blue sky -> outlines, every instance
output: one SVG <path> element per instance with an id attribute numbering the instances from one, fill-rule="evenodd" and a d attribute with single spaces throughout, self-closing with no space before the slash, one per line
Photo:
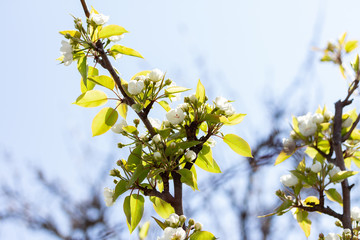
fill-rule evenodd
<path id="1" fill-rule="evenodd" d="M 236 133 L 253 143 L 255 134 L 247 129 L 259 132 L 267 132 L 266 114 L 262 102 L 263 97 L 272 96 L 277 97 L 299 73 L 300 68 L 314 43 L 324 47 L 327 40 L 336 38 L 346 30 L 351 38 L 360 39 L 357 16 L 360 8 L 360 3 L 354 0 L 345 2 L 308 0 L 302 1 L 268 1 L 264 0 L 250 1 L 215 1 L 211 0 L 155 1 L 125 1 L 105 0 L 101 1 L 88 1 L 89 6 L 93 5 L 98 11 L 110 16 L 110 23 L 121 25 L 131 32 L 121 41 L 124 45 L 136 49 L 144 56 L 145 60 L 127 57 L 121 59 L 115 64 L 125 79 L 142 70 L 157 68 L 164 70 L 179 85 L 194 88 L 199 77 L 207 89 L 210 100 L 220 95 L 236 101 L 234 105 L 238 112 L 248 113 L 246 120 L 236 128 Z M 59 50 L 62 38 L 58 31 L 72 29 L 73 25 L 71 14 L 84 18 L 80 2 L 71 0 L 55 1 L 36 0 L 32 1 L 3 1 L 3 36 L 0 40 L 3 55 L 0 60 L 2 91 L 0 98 L 3 113 L 0 122 L 0 150 L 8 152 L 24 166 L 42 166 L 50 175 L 67 178 L 67 186 L 77 188 L 74 183 L 80 166 L 83 145 L 89 146 L 100 157 L 114 150 L 114 146 L 108 143 L 114 141 L 114 135 L 108 134 L 95 138 L 91 137 L 91 121 L 97 110 L 83 109 L 71 104 L 79 94 L 79 76 L 74 63 L 69 67 L 60 66 L 55 60 L 60 55 Z M 342 96 L 346 87 L 337 70 L 329 65 L 316 63 L 312 75 L 316 82 L 307 82 L 308 104 L 305 111 L 314 111 L 318 104 L 331 104 Z M 311 43 L 316 22 L 320 25 L 315 42 Z M 291 103 L 296 108 L 298 103 Z M 6 172 L 0 176 L 7 177 Z"/>

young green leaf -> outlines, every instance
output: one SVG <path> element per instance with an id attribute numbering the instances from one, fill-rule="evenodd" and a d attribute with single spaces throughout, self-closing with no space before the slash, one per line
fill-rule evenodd
<path id="1" fill-rule="evenodd" d="M 165 94 L 170 95 L 168 94 L 173 94 L 183 92 L 190 90 L 192 89 L 190 89 L 178 86 L 173 86 L 171 87 L 167 87 L 169 88 L 165 89 Z"/>
<path id="2" fill-rule="evenodd" d="M 112 36 L 121 35 L 124 33 L 127 33 L 128 31 L 122 27 L 117 25 L 109 25 L 102 28 L 99 34 L 99 38 L 107 38 Z"/>
<path id="3" fill-rule="evenodd" d="M 126 119 L 128 110 L 128 105 L 124 103 L 121 103 L 117 108 L 117 110 L 120 116 L 124 118 L 125 119 Z"/>
<path id="4" fill-rule="evenodd" d="M 218 165 L 215 160 L 214 160 L 212 155 L 212 151 L 210 147 L 206 145 L 204 145 L 202 149 L 199 153 L 197 158 L 195 162 L 195 164 L 204 170 L 209 172 L 216 173 L 221 173 L 221 171 Z"/>
<path id="5" fill-rule="evenodd" d="M 226 134 L 223 139 L 223 140 L 233 151 L 242 156 L 247 157 L 252 157 L 251 150 L 250 146 L 249 145 L 245 140 L 238 136 L 234 134 Z"/>
<path id="6" fill-rule="evenodd" d="M 102 76 L 92 76 L 87 79 L 91 81 L 94 83 L 109 89 L 112 90 L 114 89 L 115 85 L 115 84 L 114 80 L 110 77 L 105 75 L 100 75 Z"/>
<path id="7" fill-rule="evenodd" d="M 87 78 L 86 84 L 85 86 L 84 81 L 81 77 L 80 86 L 81 92 L 83 93 L 87 91 L 91 90 L 95 87 L 95 83 L 88 80 Z M 88 78 L 94 76 L 98 76 L 99 73 L 97 68 L 91 67 L 93 66 L 88 66 Z"/>
<path id="8" fill-rule="evenodd" d="M 286 152 L 282 150 L 276 159 L 275 164 L 273 165 L 277 165 L 281 163 L 287 159 L 292 156 L 292 152 L 291 154 L 287 154 Z"/>
<path id="9" fill-rule="evenodd" d="M 140 240 L 145 240 L 148 234 L 148 232 L 150 225 L 150 221 L 145 222 L 140 228 L 139 226 L 139 236 Z"/>
<path id="10" fill-rule="evenodd" d="M 120 180 L 116 185 L 113 197 L 113 201 L 115 202 L 120 195 L 121 195 L 128 190 L 127 185 L 127 181 L 124 180 Z"/>
<path id="11" fill-rule="evenodd" d="M 216 240 L 216 237 L 211 233 L 207 231 L 199 231 L 194 233 L 190 236 L 190 240 Z"/>
<path id="12" fill-rule="evenodd" d="M 139 133 L 136 127 L 134 126 L 129 125 L 124 127 L 123 126 L 123 130 L 131 134 L 133 134 L 137 135 Z"/>
<path id="13" fill-rule="evenodd" d="M 78 61 L 77 66 L 78 70 L 82 77 L 84 85 L 87 86 L 87 75 L 88 71 L 87 64 L 87 56 L 85 55 L 81 57 L 80 57 Z"/>
<path id="14" fill-rule="evenodd" d="M 305 211 L 300 209 L 297 209 L 296 218 L 298 222 L 298 223 L 304 232 L 307 238 L 308 237 L 309 237 L 311 229 L 311 222 L 308 218 L 308 212 Z"/>
<path id="15" fill-rule="evenodd" d="M 158 219 L 152 216 L 152 217 L 160 227 L 164 230 L 167 226 L 167 225 Z"/>
<path id="16" fill-rule="evenodd" d="M 92 125 L 92 132 L 93 136 L 97 136 L 103 134 L 109 130 L 116 122 L 118 118 L 118 114 L 117 111 L 109 107 L 105 107 L 97 114 L 93 120 Z"/>
<path id="17" fill-rule="evenodd" d="M 338 182 L 345 179 L 349 177 L 357 174 L 359 172 L 355 171 L 341 171 L 337 173 L 331 177 L 330 178 L 331 181 L 334 182 Z"/>
<path id="18" fill-rule="evenodd" d="M 59 33 L 65 36 L 68 34 L 72 37 L 79 38 L 81 37 L 81 33 L 79 31 L 75 30 L 66 30 L 64 31 L 60 31 Z"/>
<path id="19" fill-rule="evenodd" d="M 168 203 L 157 197 L 152 196 L 150 199 L 153 202 L 153 206 L 155 210 L 159 215 L 160 216 L 165 219 L 169 217 L 170 215 L 171 214 L 175 212 L 173 207 Z"/>
<path id="20" fill-rule="evenodd" d="M 128 183 L 127 187 L 129 188 L 136 182 L 138 182 L 140 185 L 144 179 L 145 179 L 148 174 L 150 170 L 149 168 L 144 168 L 142 164 L 138 164 L 140 165 L 137 165 L 135 170 L 133 174 Z"/>
<path id="21" fill-rule="evenodd" d="M 200 78 L 197 85 L 196 93 L 196 97 L 199 101 L 200 103 L 204 103 L 205 101 L 206 96 L 205 91 L 205 89 L 200 80 Z"/>
<path id="22" fill-rule="evenodd" d="M 130 233 L 131 233 L 135 230 L 141 219 L 143 214 L 144 206 L 144 197 L 140 195 L 133 194 L 125 198 L 124 204 L 123 208 L 126 216 L 129 229 Z"/>
<path id="23" fill-rule="evenodd" d="M 164 101 L 159 101 L 158 104 L 163 107 L 166 111 L 167 112 L 171 110 L 171 108 L 169 104 L 167 102 L 163 100 Z"/>
<path id="24" fill-rule="evenodd" d="M 331 189 L 325 190 L 325 193 L 328 199 L 335 202 L 339 203 L 342 207 L 343 205 L 343 200 L 341 194 L 337 192 L 338 191 L 334 188 L 329 188 Z"/>
<path id="25" fill-rule="evenodd" d="M 247 115 L 245 114 L 237 113 L 239 114 L 234 114 L 226 119 L 228 120 L 224 122 L 224 125 L 236 125 L 242 122 L 244 118 Z"/>
<path id="26" fill-rule="evenodd" d="M 142 150 L 142 145 L 140 144 L 136 146 L 134 150 L 133 149 L 129 156 L 127 162 L 130 165 L 135 164 L 133 165 L 137 165 L 141 164 Z"/>
<path id="27" fill-rule="evenodd" d="M 346 41 L 345 47 L 345 51 L 348 53 L 352 51 L 358 47 L 358 41 L 356 40 L 351 40 L 347 42 Z"/>
<path id="28" fill-rule="evenodd" d="M 83 93 L 77 98 L 74 104 L 75 104 L 82 107 L 97 107 L 106 104 L 108 100 L 107 97 L 107 96 L 103 91 L 97 90 L 91 90 Z"/>
<path id="29" fill-rule="evenodd" d="M 110 51 L 113 52 L 136 57 L 143 58 L 143 57 L 140 53 L 135 50 L 124 46 L 119 45 L 115 45 L 111 47 Z"/>
<path id="30" fill-rule="evenodd" d="M 186 184 L 190 186 L 194 191 L 197 190 L 198 190 L 197 185 L 196 177 L 194 176 L 193 172 L 187 169 L 184 168 L 177 171 L 181 176 L 181 182 Z"/>

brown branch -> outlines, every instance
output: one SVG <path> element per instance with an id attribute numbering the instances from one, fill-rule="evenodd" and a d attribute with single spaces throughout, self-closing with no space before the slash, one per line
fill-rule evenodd
<path id="1" fill-rule="evenodd" d="M 348 103 L 348 101 L 343 101 L 339 101 L 335 103 L 334 129 L 333 138 L 334 149 L 336 156 L 336 164 L 342 171 L 346 170 L 343 156 L 342 147 L 342 139 L 341 135 L 342 121 L 342 113 L 343 109 Z M 350 191 L 348 182 L 347 178 L 341 183 L 343 199 L 343 214 L 341 219 L 344 228 L 352 229 L 350 210 Z"/>
<path id="2" fill-rule="evenodd" d="M 304 210 L 308 212 L 320 212 L 328 215 L 338 219 L 341 221 L 343 220 L 343 215 L 340 214 L 336 212 L 329 207 L 327 205 L 326 209 L 324 206 L 319 205 L 315 205 L 311 207 L 301 206 L 295 206 L 298 208 Z"/>
<path id="3" fill-rule="evenodd" d="M 85 0 L 80 0 L 85 14 L 88 19 L 90 16 L 90 14 L 87 7 Z"/>
<path id="4" fill-rule="evenodd" d="M 174 188 L 174 202 L 172 205 L 174 209 L 176 214 L 180 216 L 181 215 L 183 215 L 182 195 L 182 188 L 181 175 L 175 171 L 172 171 L 171 173 L 173 178 Z"/>
<path id="5" fill-rule="evenodd" d="M 155 189 L 149 189 L 145 187 L 139 186 L 135 187 L 144 192 L 142 193 L 144 193 L 145 196 L 154 196 L 159 198 L 171 204 L 172 205 L 175 201 L 174 197 L 168 192 L 160 192 Z"/>

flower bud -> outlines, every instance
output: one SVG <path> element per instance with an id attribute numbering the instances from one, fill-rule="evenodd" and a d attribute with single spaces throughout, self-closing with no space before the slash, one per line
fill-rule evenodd
<path id="1" fill-rule="evenodd" d="M 117 169 L 114 169 L 110 170 L 110 171 L 109 175 L 115 177 L 120 176 L 120 171 Z"/>
<path id="2" fill-rule="evenodd" d="M 180 155 L 184 154 L 184 150 L 181 148 L 176 152 Z"/>
<path id="3" fill-rule="evenodd" d="M 336 226 L 338 227 L 342 227 L 342 224 L 340 220 L 337 220 L 335 223 Z"/>
<path id="4" fill-rule="evenodd" d="M 195 222 L 195 231 L 201 231 L 203 226 L 202 225 L 202 224 L 197 222 L 196 224 Z"/>
<path id="5" fill-rule="evenodd" d="M 188 150 L 185 154 L 185 158 L 186 160 L 191 161 L 195 159 L 196 159 L 196 153 L 194 151 L 190 150 Z"/>
<path id="6" fill-rule="evenodd" d="M 176 147 L 176 143 L 175 142 L 171 142 L 169 146 L 171 148 L 175 148 Z"/>
<path id="7" fill-rule="evenodd" d="M 121 144 L 123 143 L 119 143 L 117 144 L 118 148 L 122 148 L 126 146 L 127 145 Z"/>
<path id="8" fill-rule="evenodd" d="M 180 227 L 181 226 L 185 223 L 186 219 L 186 216 L 184 215 L 183 215 L 179 216 Z"/>
<path id="9" fill-rule="evenodd" d="M 113 183 L 116 184 L 118 183 L 118 180 L 114 179 L 113 178 Z"/>
<path id="10" fill-rule="evenodd" d="M 154 159 L 157 160 L 161 160 L 162 158 L 161 153 L 159 152 L 154 152 Z"/>
<path id="11" fill-rule="evenodd" d="M 194 219 L 190 218 L 188 222 L 189 226 L 191 226 L 195 224 L 195 223 Z"/>
<path id="12" fill-rule="evenodd" d="M 324 234 L 322 233 L 319 234 L 319 239 L 323 240 L 324 238 Z"/>
<path id="13" fill-rule="evenodd" d="M 140 123 L 140 119 L 137 119 L 137 118 L 133 120 L 133 122 L 136 126 Z"/>
<path id="14" fill-rule="evenodd" d="M 154 139 L 152 139 L 155 144 L 159 144 L 157 143 L 161 142 L 161 136 L 158 134 L 157 134 L 152 138 Z"/>
<path id="15" fill-rule="evenodd" d="M 169 79 L 168 78 L 165 82 L 165 86 L 168 85 L 169 85 L 173 82 Z"/>

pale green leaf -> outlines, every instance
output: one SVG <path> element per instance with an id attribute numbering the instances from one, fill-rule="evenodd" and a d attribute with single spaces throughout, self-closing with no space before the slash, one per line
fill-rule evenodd
<path id="1" fill-rule="evenodd" d="M 91 90 L 95 87 L 95 83 L 90 81 L 87 79 L 86 85 L 85 86 L 84 81 L 81 77 L 80 86 L 81 92 L 83 93 L 89 90 Z M 91 66 L 88 66 L 88 78 L 90 77 L 94 76 L 98 76 L 99 72 L 98 69 Z"/>
<path id="2" fill-rule="evenodd" d="M 311 222 L 308 218 L 308 212 L 305 211 L 300 209 L 297 209 L 296 218 L 298 222 L 298 223 L 304 232 L 306 237 L 309 237 L 311 229 Z"/>
<path id="3" fill-rule="evenodd" d="M 194 232 L 190 237 L 190 240 L 216 240 L 216 237 L 211 233 L 207 231 L 196 231 L 198 232 Z"/>
<path id="4" fill-rule="evenodd" d="M 113 52 L 136 57 L 143 58 L 143 57 L 140 53 L 135 50 L 124 46 L 119 45 L 115 45 L 111 47 L 110 51 Z"/>
<path id="5" fill-rule="evenodd" d="M 277 165 L 281 163 L 290 157 L 291 157 L 292 153 L 291 154 L 287 154 L 286 152 L 282 150 L 276 159 L 275 164 L 273 165 Z"/>
<path id="6" fill-rule="evenodd" d="M 132 150 L 128 158 L 127 163 L 130 165 L 135 164 L 133 165 L 137 165 L 141 164 L 142 154 L 142 145 L 140 144 L 138 145 L 133 149 L 135 150 Z"/>
<path id="7" fill-rule="evenodd" d="M 74 104 L 75 104 L 82 107 L 97 107 L 103 105 L 108 102 L 107 96 L 103 91 L 97 90 L 91 90 L 83 93 L 77 98 Z"/>
<path id="8" fill-rule="evenodd" d="M 210 172 L 217 173 L 221 173 L 221 171 L 218 165 L 214 159 L 213 158 L 212 151 L 210 147 L 206 145 L 204 145 L 202 149 L 199 153 L 197 158 L 195 162 L 195 164 L 204 170 Z"/>
<path id="9" fill-rule="evenodd" d="M 226 119 L 228 120 L 224 122 L 224 125 L 235 125 L 241 123 L 246 115 L 247 114 L 243 114 L 239 113 L 238 114 L 234 114 Z"/>
<path id="10" fill-rule="evenodd" d="M 196 93 L 196 95 L 195 93 L 197 99 L 198 99 L 200 103 L 204 103 L 205 101 L 206 96 L 205 91 L 205 89 L 203 85 L 200 80 L 200 78 L 197 85 Z"/>
<path id="11" fill-rule="evenodd" d="M 112 36 L 121 35 L 124 33 L 127 33 L 128 31 L 122 27 L 117 25 L 109 25 L 102 28 L 99 34 L 99 38 L 107 38 Z"/>
<path id="12" fill-rule="evenodd" d="M 169 217 L 170 215 L 171 214 L 175 212 L 173 207 L 168 203 L 161 199 L 157 197 L 152 196 L 150 199 L 153 202 L 153 206 L 155 210 L 158 214 L 160 216 L 165 219 Z"/>
<path id="13" fill-rule="evenodd" d="M 178 86 L 173 86 L 171 87 L 167 87 L 169 88 L 165 89 L 165 94 L 173 94 L 183 92 L 190 90 L 192 89 L 190 89 Z"/>
<path id="14" fill-rule="evenodd" d="M 158 104 L 164 108 L 167 112 L 171 110 L 171 108 L 169 104 L 165 101 L 163 100 L 164 101 L 159 101 Z"/>
<path id="15" fill-rule="evenodd" d="M 60 31 L 59 33 L 65 36 L 68 34 L 72 37 L 79 38 L 81 37 L 81 33 L 79 31 L 75 30 L 66 30 L 64 31 Z"/>
<path id="16" fill-rule="evenodd" d="M 341 171 L 337 173 L 331 177 L 330 178 L 331 181 L 334 182 L 338 182 L 352 176 L 357 174 L 359 172 L 355 171 Z"/>
<path id="17" fill-rule="evenodd" d="M 116 123 L 118 116 L 118 115 L 117 111 L 109 107 L 105 107 L 107 108 L 104 108 L 97 114 L 93 120 L 92 125 L 92 132 L 93 136 L 97 136 L 102 134 L 106 132 Z"/>
<path id="18" fill-rule="evenodd" d="M 149 229 L 150 225 L 150 221 L 145 222 L 141 227 L 138 228 L 140 228 L 139 231 L 139 236 L 140 240 L 145 240 L 148 234 Z"/>
<path id="19" fill-rule="evenodd" d="M 152 216 L 152 217 L 160 227 L 164 230 L 167 226 L 167 225 L 158 219 Z"/>
<path id="20" fill-rule="evenodd" d="M 126 216 L 129 229 L 130 233 L 131 233 L 135 230 L 141 219 L 143 215 L 144 207 L 144 197 L 140 195 L 133 194 L 125 198 L 124 205 L 124 211 Z"/>
<path id="21" fill-rule="evenodd" d="M 245 140 L 238 136 L 234 134 L 226 134 L 223 139 L 223 140 L 233 151 L 242 156 L 247 157 L 252 157 L 251 150 L 250 146 L 249 145 Z"/>
<path id="22" fill-rule="evenodd" d="M 348 53 L 352 51 L 358 47 L 358 41 L 356 40 L 351 40 L 347 42 L 346 41 L 345 47 L 345 51 Z"/>
<path id="23" fill-rule="evenodd" d="M 128 105 L 124 103 L 121 103 L 117 108 L 117 110 L 120 116 L 124 118 L 125 119 L 126 119 L 128 110 Z"/>
<path id="24" fill-rule="evenodd" d="M 181 176 L 181 182 L 186 184 L 190 186 L 193 190 L 198 190 L 197 185 L 196 177 L 194 176 L 193 172 L 187 169 L 184 168 L 177 171 Z"/>
<path id="25" fill-rule="evenodd" d="M 117 198 L 128 190 L 127 186 L 127 182 L 124 180 L 120 180 L 116 185 L 113 197 L 113 201 L 115 202 Z"/>
<path id="26" fill-rule="evenodd" d="M 112 90 L 114 89 L 115 85 L 115 81 L 111 77 L 104 75 L 100 75 L 102 76 L 92 76 L 87 79 L 99 85 L 109 89 Z"/>
<path id="27" fill-rule="evenodd" d="M 343 200 L 341 194 L 337 192 L 338 191 L 334 188 L 329 188 L 331 189 L 325 190 L 325 193 L 328 199 L 335 202 L 339 203 L 342 207 L 343 205 Z"/>
<path id="28" fill-rule="evenodd" d="M 88 73 L 87 64 L 87 56 L 85 55 L 81 57 L 80 57 L 78 61 L 77 66 L 78 70 L 82 77 L 84 85 L 86 86 L 87 84 L 87 71 Z"/>
<path id="29" fill-rule="evenodd" d="M 137 135 L 138 133 L 138 131 L 136 127 L 134 126 L 129 125 L 124 127 L 123 126 L 123 130 L 131 134 L 133 134 Z"/>

